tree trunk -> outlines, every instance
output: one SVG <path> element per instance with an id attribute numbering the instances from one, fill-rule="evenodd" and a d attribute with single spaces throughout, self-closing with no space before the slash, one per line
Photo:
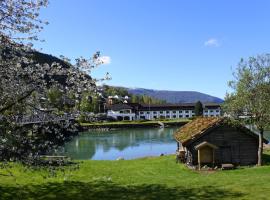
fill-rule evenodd
<path id="1" fill-rule="evenodd" d="M 259 135 L 259 140 L 258 155 L 258 161 L 257 165 L 260 166 L 262 165 L 262 160 L 263 146 L 263 135 L 264 131 L 265 130 L 261 129 Z"/>

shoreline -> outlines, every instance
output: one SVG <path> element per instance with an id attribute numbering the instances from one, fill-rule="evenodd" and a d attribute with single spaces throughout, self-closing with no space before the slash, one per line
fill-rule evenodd
<path id="1" fill-rule="evenodd" d="M 118 122 L 100 123 L 81 123 L 80 126 L 80 131 L 96 130 L 103 129 L 108 129 L 108 130 L 112 129 L 131 128 L 156 128 L 160 127 L 159 121 L 147 121 L 143 122 L 137 121 L 133 121 L 129 122 Z M 189 120 L 184 120 L 186 121 L 162 121 L 162 122 L 164 125 L 164 127 L 181 126 L 182 126 L 189 122 Z"/>

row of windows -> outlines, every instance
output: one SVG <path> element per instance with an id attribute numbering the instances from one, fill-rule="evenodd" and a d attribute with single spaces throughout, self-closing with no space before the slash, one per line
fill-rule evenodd
<path id="1" fill-rule="evenodd" d="M 143 113 L 150 114 L 150 112 L 153 112 L 153 114 L 158 114 L 156 113 L 165 114 L 163 113 L 169 114 L 170 112 L 170 111 L 149 111 L 145 112 L 141 111 L 140 114 L 145 114 Z M 179 113 L 189 113 L 190 111 L 191 110 L 188 110 L 184 111 L 179 111 Z M 171 111 L 171 114 L 172 113 L 176 114 L 178 112 L 176 111 Z M 193 109 L 191 112 L 192 113 L 194 113 Z"/>
<path id="2" fill-rule="evenodd" d="M 215 111 L 213 110 L 206 110 L 203 112 L 208 113 L 208 111 L 210 111 L 210 113 L 213 113 Z M 221 111 L 220 110 L 216 110 L 217 113 Z"/>
<path id="3" fill-rule="evenodd" d="M 173 118 L 177 118 L 176 114 L 175 116 L 174 114 L 172 117 L 169 115 L 163 116 L 165 115 L 160 115 L 159 118 L 169 118 L 167 119 Z M 179 118 L 189 118 L 194 116 L 195 115 L 189 116 L 191 115 L 179 115 L 178 119 Z M 145 116 L 140 116 L 140 119 L 145 119 Z M 153 116 L 153 119 L 157 119 L 159 117 L 157 116 Z"/>
<path id="4" fill-rule="evenodd" d="M 178 115 L 180 116 L 174 115 L 173 116 L 167 115 L 162 115 L 158 116 L 154 115 L 153 118 L 153 119 L 162 118 L 169 118 L 167 119 L 174 118 L 187 118 L 194 117 L 194 114 L 190 115 L 192 116 L 188 115 Z M 210 115 L 204 115 L 207 117 L 212 117 L 219 116 L 218 114 L 214 115 L 212 114 Z M 145 116 L 140 116 L 140 119 L 145 119 Z"/>
<path id="5" fill-rule="evenodd" d="M 184 110 L 186 111 L 181 110 L 179 111 L 149 111 L 145 112 L 141 111 L 140 114 L 146 114 L 144 113 L 149 114 L 151 113 L 149 112 L 153 112 L 153 114 L 158 114 L 156 113 L 165 114 L 163 113 L 169 114 L 170 112 L 174 114 L 178 113 L 176 112 L 183 113 L 188 113 L 191 111 L 189 110 Z M 208 113 L 210 111 L 211 114 L 212 112 L 213 114 L 214 110 L 206 110 L 203 112 Z M 216 113 L 218 113 L 221 111 L 219 110 L 215 110 Z M 191 112 L 191 113 L 195 113 L 193 109 Z"/>

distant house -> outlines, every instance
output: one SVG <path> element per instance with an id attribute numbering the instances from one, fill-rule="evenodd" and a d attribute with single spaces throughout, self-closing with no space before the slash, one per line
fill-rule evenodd
<path id="1" fill-rule="evenodd" d="M 126 120 L 130 121 L 135 120 L 135 111 L 133 106 L 126 104 L 113 104 L 115 105 L 111 105 L 108 107 L 107 116 L 110 117 L 114 118 L 119 121 Z"/>
<path id="2" fill-rule="evenodd" d="M 199 117 L 179 129 L 174 135 L 178 145 L 178 150 L 185 155 L 184 161 L 189 165 L 196 166 L 200 169 L 202 165 L 209 165 L 217 166 L 222 164 L 245 165 L 253 165 L 257 163 L 258 155 L 258 135 L 247 128 L 243 126 L 230 123 L 229 119 L 214 117 Z"/>
<path id="3" fill-rule="evenodd" d="M 130 98 L 127 96 L 122 97 L 117 95 L 113 96 L 108 96 L 107 100 L 107 104 L 110 105 L 116 104 L 127 103 L 130 101 Z"/>
<path id="4" fill-rule="evenodd" d="M 107 115 L 116 119 L 121 120 L 141 120 L 168 119 L 192 118 L 195 114 L 195 103 L 190 103 L 168 104 L 160 104 L 156 105 L 150 104 L 128 103 L 124 104 L 121 103 L 119 104 L 108 105 L 107 111 Z M 214 117 L 221 116 L 221 109 L 220 104 L 214 103 L 203 103 L 203 115 L 205 116 Z"/>

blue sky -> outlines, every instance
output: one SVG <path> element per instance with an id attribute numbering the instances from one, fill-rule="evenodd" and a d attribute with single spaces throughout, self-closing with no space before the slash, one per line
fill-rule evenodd
<path id="1" fill-rule="evenodd" d="M 105 56 L 109 56 L 111 60 L 110 64 L 104 65 L 92 73 L 96 77 L 101 77 L 108 71 L 113 79 L 106 84 L 122 86 L 185 91 L 197 91 L 202 92 L 223 98 L 228 89 L 227 82 L 232 79 L 232 73 L 240 59 L 263 53 L 269 53 L 270 43 L 270 11 L 270 1 L 266 0 L 203 0 L 86 0 L 51 0 L 48 8 L 42 10 L 41 17 L 50 23 L 39 36 L 47 42 L 36 44 L 37 49 L 42 47 L 42 51 L 56 56 L 64 55 L 70 58 L 75 58 L 80 56 L 89 57 L 98 50 Z"/>

